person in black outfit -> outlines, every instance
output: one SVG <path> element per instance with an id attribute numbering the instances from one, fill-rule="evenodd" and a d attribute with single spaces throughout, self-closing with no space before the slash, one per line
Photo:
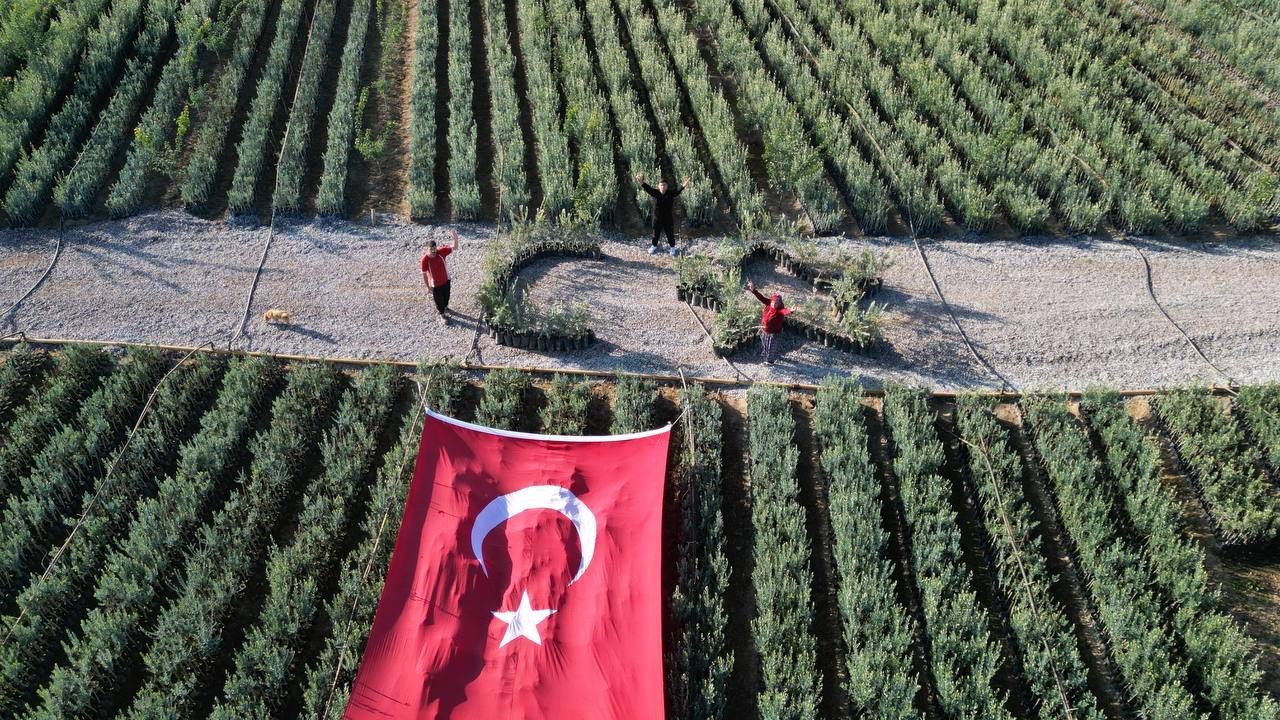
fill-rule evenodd
<path id="1" fill-rule="evenodd" d="M 654 198 L 653 233 L 650 254 L 656 254 L 660 235 L 665 232 L 668 241 L 670 254 L 674 256 L 678 253 L 675 245 L 673 212 L 675 199 L 690 183 L 690 178 L 685 177 L 678 189 L 669 190 L 665 180 L 660 180 L 657 189 L 644 182 L 644 176 L 641 172 L 635 176 L 636 182 L 641 185 L 644 191 Z"/>

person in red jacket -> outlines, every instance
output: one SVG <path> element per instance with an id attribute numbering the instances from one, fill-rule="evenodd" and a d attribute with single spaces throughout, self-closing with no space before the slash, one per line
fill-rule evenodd
<path id="1" fill-rule="evenodd" d="M 449 321 L 447 315 L 450 296 L 450 278 L 447 270 L 445 258 L 461 246 L 457 229 L 451 229 L 451 247 L 438 248 L 435 240 L 429 241 L 426 252 L 422 257 L 420 264 L 425 284 L 430 290 L 437 310 L 439 314 L 441 324 L 448 325 Z"/>
<path id="2" fill-rule="evenodd" d="M 785 316 L 791 314 L 791 309 L 784 307 L 783 299 L 781 294 L 775 293 L 768 299 L 757 290 L 754 282 L 748 281 L 747 288 L 764 306 L 761 323 L 762 355 L 765 364 L 772 365 L 774 361 L 777 337 L 783 329 Z"/>

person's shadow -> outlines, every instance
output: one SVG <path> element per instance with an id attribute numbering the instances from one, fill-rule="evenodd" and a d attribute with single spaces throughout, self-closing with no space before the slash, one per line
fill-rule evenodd
<path id="1" fill-rule="evenodd" d="M 482 323 L 478 316 L 469 315 L 450 309 L 447 316 L 451 326 L 461 327 L 470 330 L 475 330 L 480 327 Z"/>

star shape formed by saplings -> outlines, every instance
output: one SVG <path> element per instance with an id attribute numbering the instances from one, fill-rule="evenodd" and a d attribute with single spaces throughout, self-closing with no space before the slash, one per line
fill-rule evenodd
<path id="1" fill-rule="evenodd" d="M 532 641 L 536 644 L 541 645 L 541 638 L 536 626 L 546 620 L 556 610 L 546 609 L 536 610 L 532 608 L 527 590 L 525 590 L 516 611 L 490 611 L 498 620 L 507 623 L 506 632 L 499 646 L 501 648 L 518 637 L 524 637 Z"/>

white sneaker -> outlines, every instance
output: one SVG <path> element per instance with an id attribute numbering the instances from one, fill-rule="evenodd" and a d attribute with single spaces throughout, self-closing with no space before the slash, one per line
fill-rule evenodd
<path id="1" fill-rule="evenodd" d="M 674 246 L 669 247 L 669 253 L 672 257 L 676 257 L 678 254 L 678 248 Z"/>
<path id="2" fill-rule="evenodd" d="M 649 254 L 652 255 L 656 254 L 658 249 L 656 245 L 651 245 L 648 251 Z"/>

